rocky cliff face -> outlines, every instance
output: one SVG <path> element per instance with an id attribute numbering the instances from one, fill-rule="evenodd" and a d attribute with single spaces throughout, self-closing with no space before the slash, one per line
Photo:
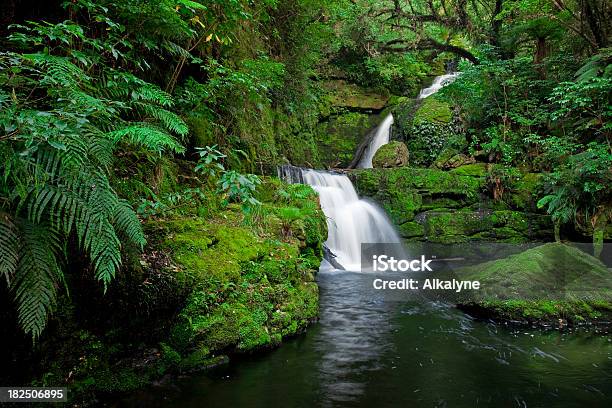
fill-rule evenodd
<path id="1" fill-rule="evenodd" d="M 485 164 L 475 164 L 461 167 L 450 171 L 405 167 L 395 168 L 354 170 L 351 174 L 357 189 L 361 195 L 374 199 L 383 206 L 399 230 L 402 237 L 410 241 L 424 241 L 440 243 L 457 243 L 478 240 L 488 241 L 521 242 L 532 240 L 548 240 L 553 238 L 553 227 L 549 216 L 535 212 L 530 191 L 526 190 L 535 188 L 533 183 L 526 183 L 533 177 L 529 174 L 523 175 L 517 180 L 513 189 L 505 192 L 504 200 L 494 200 L 489 193 L 487 178 L 487 170 Z"/>

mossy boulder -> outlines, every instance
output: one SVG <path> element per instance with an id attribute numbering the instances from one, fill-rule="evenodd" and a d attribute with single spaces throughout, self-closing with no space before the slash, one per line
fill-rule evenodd
<path id="1" fill-rule="evenodd" d="M 326 237 L 326 221 L 318 205 L 317 196 L 309 186 L 292 185 L 266 180 L 257 194 L 263 201 L 256 221 L 252 217 L 247 224 L 240 208 L 231 206 L 214 219 L 181 219 L 158 221 L 155 229 L 160 246 L 169 252 L 178 267 L 177 272 L 192 290 L 171 331 L 168 344 L 183 356 L 180 365 L 185 370 L 192 370 L 196 366 L 209 364 L 215 357 L 227 351 L 245 352 L 278 345 L 283 338 L 303 330 L 318 315 L 318 288 L 312 278 L 322 258 L 322 244 Z M 291 212 L 291 220 L 282 217 L 286 211 Z M 260 231 L 253 222 L 259 222 Z"/>
<path id="2" fill-rule="evenodd" d="M 471 299 L 460 305 L 466 309 L 482 311 L 501 318 L 534 321 L 562 319 L 577 323 L 587 320 L 595 321 L 609 318 L 612 314 L 612 272 L 597 259 L 575 247 L 559 243 L 548 243 L 508 257 L 460 269 L 455 273 L 460 279 L 481 281 L 481 289 L 472 295 Z"/>
<path id="3" fill-rule="evenodd" d="M 450 123 L 452 119 L 452 112 L 449 104 L 434 97 L 428 97 L 430 98 L 423 99 L 415 113 L 413 121 L 415 125 L 423 123 L 446 124 Z"/>
<path id="4" fill-rule="evenodd" d="M 403 142 L 397 141 L 392 141 L 382 146 L 376 151 L 372 161 L 373 167 L 378 168 L 400 167 L 408 165 L 409 155 L 407 147 Z"/>

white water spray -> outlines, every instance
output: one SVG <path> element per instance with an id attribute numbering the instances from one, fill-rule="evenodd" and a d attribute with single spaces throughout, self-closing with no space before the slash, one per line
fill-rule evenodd
<path id="1" fill-rule="evenodd" d="M 361 159 L 356 167 L 359 168 L 372 168 L 372 160 L 377 150 L 383 145 L 389 143 L 391 127 L 394 121 L 393 114 L 388 114 L 378 127 L 375 134 L 373 138 L 365 150 Z"/>
<path id="2" fill-rule="evenodd" d="M 335 257 L 334 261 L 347 270 L 354 271 L 361 271 L 361 243 L 401 243 L 400 238 L 382 209 L 370 201 L 359 199 L 357 193 L 348 177 L 344 174 L 298 168 L 290 166 L 283 166 L 279 171 L 279 176 L 290 182 L 300 182 L 311 185 L 319 194 L 322 209 L 327 218 L 328 230 L 328 238 L 325 244 Z M 327 262 L 326 268 L 332 268 Z"/>
<path id="3" fill-rule="evenodd" d="M 453 73 L 447 74 L 435 77 L 433 83 L 428 87 L 421 90 L 417 98 L 418 99 L 423 99 L 437 92 L 442 88 L 447 85 L 453 82 L 460 74 L 458 71 Z"/>

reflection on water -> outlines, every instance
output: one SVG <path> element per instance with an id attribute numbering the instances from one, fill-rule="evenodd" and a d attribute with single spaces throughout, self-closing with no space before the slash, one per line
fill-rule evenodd
<path id="1" fill-rule="evenodd" d="M 393 343 L 387 340 L 394 328 L 391 322 L 392 312 L 390 303 L 383 301 L 382 297 L 371 291 L 363 291 L 360 283 L 363 275 L 345 272 L 332 272 L 320 274 L 321 297 L 325 302 L 321 309 L 321 320 L 318 334 L 315 340 L 315 349 L 320 356 L 317 364 L 318 382 L 321 392 L 322 401 L 326 403 L 360 401 L 368 385 L 368 378 L 385 369 L 384 355 L 393 352 Z"/>
<path id="2" fill-rule="evenodd" d="M 281 405 L 285 407 L 397 407 L 612 407 L 612 339 L 604 336 L 510 329 L 490 323 L 474 320 L 444 303 L 415 298 L 400 302 L 385 301 L 370 288 L 371 276 L 353 273 L 324 272 L 319 275 L 321 291 L 321 321 L 305 334 L 286 343 L 277 350 L 240 361 L 213 373 L 179 380 L 170 386 L 153 388 L 130 396 L 116 405 L 128 407 L 268 407 Z"/>

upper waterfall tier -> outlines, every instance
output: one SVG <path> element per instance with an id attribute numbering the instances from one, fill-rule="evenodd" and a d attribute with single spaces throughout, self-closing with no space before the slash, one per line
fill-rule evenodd
<path id="1" fill-rule="evenodd" d="M 361 159 L 356 167 L 359 168 L 372 168 L 372 160 L 377 150 L 383 145 L 389 143 L 391 127 L 394 122 L 393 114 L 388 114 L 378 127 L 374 136 L 365 150 Z"/>
<path id="2" fill-rule="evenodd" d="M 447 85 L 451 83 L 459 76 L 460 72 L 455 72 L 453 73 L 447 74 L 435 77 L 433 83 L 428 87 L 421 90 L 417 98 L 418 99 L 423 99 L 437 92 L 442 88 Z"/>

